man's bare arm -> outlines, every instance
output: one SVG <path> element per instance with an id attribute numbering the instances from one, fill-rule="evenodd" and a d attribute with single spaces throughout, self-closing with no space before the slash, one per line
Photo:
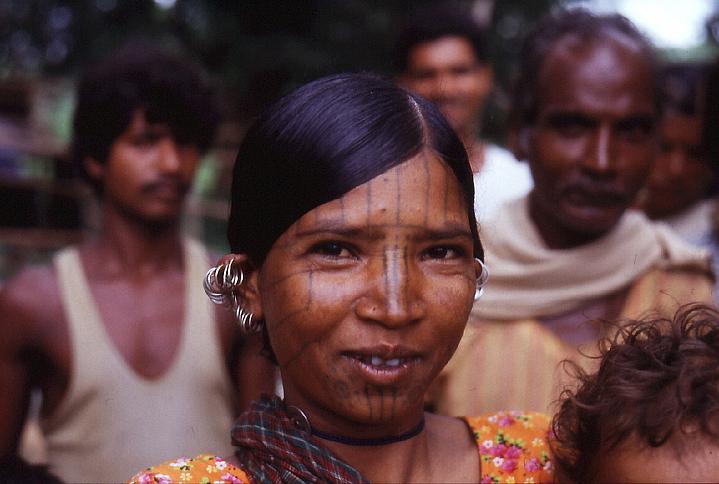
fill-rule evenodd
<path id="1" fill-rule="evenodd" d="M 15 456 L 27 411 L 32 383 L 33 332 L 37 326 L 38 307 L 45 303 L 35 283 L 39 274 L 48 275 L 40 269 L 30 269 L 22 273 L 0 291 L 0 386 L 0 457 Z"/>

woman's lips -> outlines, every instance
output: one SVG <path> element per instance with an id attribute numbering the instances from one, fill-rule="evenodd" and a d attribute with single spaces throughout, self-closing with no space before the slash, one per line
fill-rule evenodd
<path id="1" fill-rule="evenodd" d="M 395 384 L 399 382 L 409 374 L 419 363 L 422 359 L 416 354 L 407 354 L 400 356 L 396 355 L 382 356 L 378 354 L 369 353 L 345 352 L 342 355 L 351 366 L 360 376 L 364 380 L 376 386 L 385 386 Z"/>

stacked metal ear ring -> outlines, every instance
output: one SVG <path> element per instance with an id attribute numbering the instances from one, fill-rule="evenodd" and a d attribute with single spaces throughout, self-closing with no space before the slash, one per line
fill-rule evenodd
<path id="1" fill-rule="evenodd" d="M 203 283 L 203 288 L 210 299 L 213 303 L 224 306 L 231 310 L 240 326 L 241 332 L 248 334 L 258 332 L 262 329 L 262 322 L 255 319 L 252 313 L 244 309 L 236 293 L 236 289 L 240 287 L 244 281 L 244 274 L 241 267 L 234 259 L 230 261 L 222 263 L 209 269 L 206 274 Z"/>
<path id="2" fill-rule="evenodd" d="M 481 268 L 481 272 L 477 278 L 476 283 L 476 288 L 474 298 L 475 302 L 480 298 L 484 291 L 484 288 L 489 278 L 489 271 L 485 263 L 479 258 L 475 258 L 475 261 L 479 264 Z"/>

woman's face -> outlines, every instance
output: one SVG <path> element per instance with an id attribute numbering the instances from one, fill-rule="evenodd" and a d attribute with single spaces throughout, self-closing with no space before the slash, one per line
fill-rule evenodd
<path id="1" fill-rule="evenodd" d="M 291 226 L 274 244 L 258 274 L 259 299 L 272 345 L 281 370 L 287 403 L 303 408 L 315 427 L 326 431 L 367 436 L 402 432 L 415 425 L 421 415 L 425 390 L 451 356 L 459 342 L 473 302 L 476 276 L 473 258 L 473 242 L 460 186 L 450 169 L 433 153 L 426 151 L 334 200 L 310 211 Z"/>

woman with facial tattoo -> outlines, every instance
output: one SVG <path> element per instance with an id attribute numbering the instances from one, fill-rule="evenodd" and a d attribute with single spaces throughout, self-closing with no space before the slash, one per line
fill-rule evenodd
<path id="1" fill-rule="evenodd" d="M 244 330 L 263 332 L 267 355 L 279 366 L 285 397 L 264 397 L 238 419 L 231 431 L 236 455 L 225 458 L 207 455 L 181 459 L 142 471 L 131 482 L 217 481 L 230 482 L 538 482 L 552 480 L 546 442 L 548 417 L 536 413 L 505 412 L 477 417 L 453 418 L 424 413 L 423 402 L 427 388 L 452 355 L 462 335 L 473 301 L 480 296 L 488 275 L 473 210 L 472 173 L 462 143 L 433 104 L 387 81 L 370 75 L 352 74 L 322 78 L 298 89 L 265 111 L 247 132 L 234 167 L 228 237 L 232 252 L 206 274 L 205 287 L 212 300 L 228 306 Z"/>

